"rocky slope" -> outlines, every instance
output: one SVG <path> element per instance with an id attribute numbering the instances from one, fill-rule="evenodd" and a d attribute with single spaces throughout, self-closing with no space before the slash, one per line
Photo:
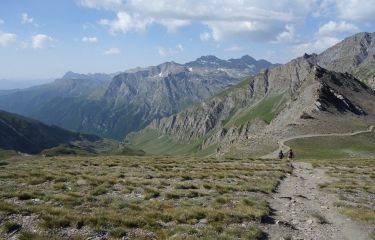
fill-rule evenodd
<path id="1" fill-rule="evenodd" d="M 375 89 L 375 68 L 374 70 L 375 62 L 375 33 L 370 33 L 362 32 L 364 33 L 359 33 L 351 37 L 347 38 L 340 43 L 333 46 L 317 56 L 317 63 L 321 66 L 328 69 L 333 71 L 344 72 L 348 72 L 352 74 L 356 77 L 364 82 L 374 89 Z"/>
<path id="2" fill-rule="evenodd" d="M 247 75 L 257 73 L 261 68 L 275 66 L 264 60 L 257 61 L 249 56 L 245 56 L 239 59 L 221 60 L 213 56 L 206 56 L 186 64 L 180 64 L 169 62 L 146 68 L 138 68 L 121 73 L 106 82 L 107 75 L 100 74 L 82 75 L 69 72 L 61 79 L 57 80 L 53 83 L 20 91 L 0 97 L 0 109 L 6 110 L 22 114 L 76 131 L 94 133 L 102 136 L 123 139 L 127 133 L 141 129 L 149 124 L 153 119 L 168 116 L 181 110 L 192 104 L 206 99 L 221 91 L 229 86 L 237 83 Z"/>
<path id="3" fill-rule="evenodd" d="M 81 134 L 73 132 L 54 126 L 49 126 L 37 121 L 14 114 L 3 111 L 0 111 L 0 149 L 15 150 L 20 152 L 33 154 L 38 153 L 45 149 L 57 146 L 64 143 L 68 143 L 76 141 L 97 141 L 101 139 L 93 135 Z"/>
<path id="4" fill-rule="evenodd" d="M 168 137 L 173 142 L 194 145 L 193 151 L 208 149 L 219 151 L 229 151 L 232 146 L 244 143 L 252 143 L 247 147 L 250 151 L 257 152 L 259 148 L 268 151 L 276 142 L 279 136 L 309 132 L 342 131 L 363 126 L 375 120 L 375 110 L 373 106 L 375 95 L 373 90 L 348 73 L 341 73 L 328 70 L 319 66 L 330 50 L 329 49 L 321 55 L 305 55 L 286 64 L 263 72 L 213 97 L 204 103 L 167 118 L 153 121 L 144 131 L 130 136 L 128 140 L 131 144 L 141 147 L 147 147 L 158 142 L 161 137 Z M 350 40 L 346 39 L 343 43 L 339 43 L 338 47 L 343 45 Z M 357 46 L 354 40 L 353 50 Z M 351 38 L 357 39 L 360 34 Z M 356 68 L 351 68 L 354 73 Z"/>

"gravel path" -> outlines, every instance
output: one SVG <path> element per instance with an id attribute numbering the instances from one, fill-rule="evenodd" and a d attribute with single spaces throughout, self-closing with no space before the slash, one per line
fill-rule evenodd
<path id="1" fill-rule="evenodd" d="M 324 172 L 322 169 L 314 169 L 309 163 L 293 163 L 294 170 L 292 174 L 287 176 L 281 183 L 277 192 L 270 201 L 270 205 L 273 210 L 273 214 L 272 218 L 273 224 L 266 225 L 263 230 L 268 234 L 268 239 L 312 239 L 321 240 L 330 239 L 334 240 L 338 239 L 343 240 L 362 240 L 369 239 L 369 235 L 371 231 L 368 225 L 358 223 L 340 214 L 338 209 L 333 204 L 339 201 L 335 195 L 320 191 L 318 185 L 325 182 L 332 181 Z"/>

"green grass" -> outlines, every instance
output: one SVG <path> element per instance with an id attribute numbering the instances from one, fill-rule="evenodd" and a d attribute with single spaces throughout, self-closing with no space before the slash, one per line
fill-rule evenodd
<path id="1" fill-rule="evenodd" d="M 249 108 L 238 111 L 234 116 L 230 116 L 230 119 L 226 121 L 225 126 L 240 126 L 250 122 L 255 119 L 260 119 L 264 121 L 269 124 L 272 120 L 281 110 L 285 104 L 285 100 L 281 94 L 277 96 L 270 96 L 264 99 L 256 105 Z"/>
<path id="2" fill-rule="evenodd" d="M 13 156 L 16 156 L 17 154 L 17 152 L 13 150 L 9 150 L 1 149 L 0 147 L 0 160 L 3 159 L 7 159 Z"/>
<path id="3" fill-rule="evenodd" d="M 98 141 L 93 142 L 85 141 L 78 141 L 66 144 L 61 144 L 55 147 L 43 150 L 41 154 L 48 157 L 69 155 L 76 156 L 85 156 L 108 155 L 112 155 L 135 156 L 141 156 L 145 154 L 143 151 L 130 148 L 122 144 L 115 140 L 107 139 L 103 139 Z"/>
<path id="4" fill-rule="evenodd" d="M 320 185 L 320 188 L 324 191 L 329 191 L 337 194 L 340 200 L 336 205 L 340 208 L 341 213 L 354 219 L 375 223 L 375 207 L 373 199 L 375 192 L 375 158 L 370 158 L 368 159 L 331 159 L 309 160 L 313 165 L 313 166 L 325 169 L 328 174 L 333 177 L 334 180 Z"/>
<path id="5" fill-rule="evenodd" d="M 174 155 L 193 154 L 199 152 L 199 147 L 201 143 L 201 140 L 197 140 L 193 142 L 179 142 L 171 137 L 167 136 L 160 136 L 157 130 L 149 129 L 147 128 L 136 134 L 130 136 L 131 142 L 131 147 L 139 148 L 146 152 L 150 154 L 154 154 L 159 155 L 159 154 L 170 155 Z M 208 151 L 205 151 L 205 155 L 211 153 L 214 151 L 211 147 Z"/>
<path id="6" fill-rule="evenodd" d="M 348 158 L 354 158 L 374 156 L 375 154 L 375 131 L 370 133 L 365 133 L 352 136 L 334 137 L 336 136 L 324 137 L 315 137 L 300 139 L 293 140 L 286 142 L 286 145 L 290 146 L 294 151 L 298 159 L 325 159 Z"/>
<path id="7" fill-rule="evenodd" d="M 237 84 L 226 89 L 210 98 L 211 99 L 221 97 L 225 97 L 231 94 L 236 92 L 236 90 L 246 89 L 250 83 L 250 82 L 254 80 L 254 78 L 255 77 L 251 76 Z"/>
<path id="8" fill-rule="evenodd" d="M 279 180 L 292 168 L 285 162 L 266 160 L 188 157 L 161 157 L 155 156 L 133 157 L 116 156 L 84 157 L 25 157 L 19 156 L 4 166 L 5 170 L 0 172 L 0 215 L 6 216 L 10 223 L 0 223 L 2 229 L 13 229 L 11 222 L 21 216 L 38 216 L 30 225 L 24 225 L 17 235 L 18 239 L 59 239 L 63 236 L 70 239 L 84 239 L 106 233 L 115 239 L 127 236 L 132 239 L 144 239 L 152 236 L 157 239 L 181 238 L 186 239 L 225 239 L 242 238 L 259 239 L 262 235 L 261 230 L 257 228 L 255 222 L 259 223 L 271 213 L 265 198 L 277 187 Z M 0 232 L 0 239 L 9 238 L 8 230 Z M 73 229 L 67 233 L 66 229 Z M 31 229 L 36 229 L 35 234 Z"/>

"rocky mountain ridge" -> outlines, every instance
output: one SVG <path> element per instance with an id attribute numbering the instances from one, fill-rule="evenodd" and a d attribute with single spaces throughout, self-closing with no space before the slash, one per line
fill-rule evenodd
<path id="1" fill-rule="evenodd" d="M 0 108 L 6 110 L 32 117 L 50 124 L 55 124 L 73 130 L 96 134 L 107 137 L 121 139 L 129 132 L 139 130 L 146 126 L 154 119 L 164 117 L 180 111 L 193 103 L 202 101 L 230 86 L 239 82 L 250 73 L 256 73 L 262 67 L 272 67 L 272 64 L 263 60 L 257 61 L 250 57 L 244 57 L 238 60 L 225 61 L 214 58 L 219 63 L 215 67 L 199 65 L 199 59 L 188 64 L 180 64 L 172 62 L 168 62 L 155 66 L 130 70 L 118 74 L 110 80 L 102 80 L 105 76 L 99 74 L 85 75 L 69 72 L 62 78 L 57 80 L 53 83 L 19 91 L 15 93 L 0 97 Z M 220 63 L 226 63 L 222 67 Z"/>
<path id="2" fill-rule="evenodd" d="M 153 131 L 155 145 L 162 136 L 183 144 L 196 144 L 196 151 L 213 148 L 219 151 L 224 147 L 227 151 L 235 142 L 247 142 L 252 139 L 253 145 L 274 144 L 277 139 L 270 137 L 306 131 L 337 131 L 349 125 L 354 127 L 357 123 L 366 124 L 374 120 L 375 111 L 373 104 L 375 97 L 374 91 L 347 72 L 341 73 L 328 70 L 320 66 L 321 62 L 329 57 L 329 50 L 346 47 L 347 43 L 353 41 L 349 39 L 344 41 L 322 53 L 322 55 L 305 55 L 273 69 L 265 71 L 215 96 L 199 105 L 188 109 L 171 117 L 153 121 L 147 129 L 129 137 L 129 142 L 139 147 L 145 146 L 139 139 Z M 368 34 L 360 34 L 351 38 L 360 39 L 355 41 L 360 45 Z M 345 59 L 356 59 L 357 52 L 353 52 L 353 57 Z M 325 127 L 318 128 L 319 124 L 325 123 Z M 328 63 L 324 63 L 328 66 L 335 66 Z M 356 68 L 352 68 L 352 72 L 356 72 Z M 344 65 L 349 63 L 345 60 Z M 353 119 L 354 124 L 350 124 Z M 268 149 L 263 146 L 261 148 Z"/>
<path id="3" fill-rule="evenodd" d="M 371 33 L 363 32 L 347 38 L 338 44 L 329 48 L 317 56 L 317 63 L 321 66 L 329 70 L 346 73 L 345 72 L 350 73 L 374 89 L 375 89 L 375 72 L 374 68 L 375 62 L 375 32 Z"/>

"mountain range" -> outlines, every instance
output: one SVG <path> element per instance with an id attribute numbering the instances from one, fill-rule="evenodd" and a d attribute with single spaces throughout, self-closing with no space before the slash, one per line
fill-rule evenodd
<path id="1" fill-rule="evenodd" d="M 306 54 L 283 65 L 270 63 L 264 60 L 256 60 L 248 55 L 237 59 L 222 60 L 214 56 L 204 56 L 185 64 L 170 62 L 145 68 L 137 68 L 113 74 L 83 74 L 68 72 L 61 78 L 51 83 L 20 90 L 8 90 L 0 92 L 0 108 L 45 122 L 45 124 L 27 118 L 1 111 L 0 119 L 3 135 L 1 148 L 13 148 L 19 151 L 35 153 L 47 148 L 53 147 L 52 153 L 88 149 L 92 152 L 131 152 L 143 155 L 143 150 L 151 154 L 188 154 L 192 153 L 206 155 L 239 152 L 260 156 L 273 150 L 277 145 L 279 139 L 311 133 L 337 133 L 359 130 L 375 124 L 375 94 L 374 90 L 375 68 L 375 33 L 358 33 L 329 48 L 320 54 Z M 118 142 L 76 132 L 83 132 L 125 141 L 130 147 L 142 150 L 138 152 L 125 147 Z M 34 147 L 30 145 L 35 136 L 38 140 Z M 64 127 L 76 133 L 59 128 Z M 97 147 L 106 145 L 104 150 Z"/>
<path id="2" fill-rule="evenodd" d="M 169 117 L 154 120 L 149 126 L 139 132 L 128 136 L 127 141 L 132 146 L 143 149 L 147 152 L 156 154 L 217 153 L 226 153 L 240 149 L 244 152 L 248 152 L 260 156 L 272 150 L 277 144 L 278 139 L 299 134 L 337 132 L 346 132 L 364 127 L 375 123 L 375 94 L 372 88 L 375 75 L 375 33 L 359 33 L 340 42 L 320 54 L 305 55 L 272 69 L 268 69 L 254 76 L 250 77 L 242 82 L 223 91 L 204 101 Z"/>
<path id="3" fill-rule="evenodd" d="M 137 131 L 147 126 L 152 120 L 172 115 L 184 109 L 192 104 L 200 102 L 215 95 L 230 86 L 237 84 L 247 76 L 258 73 L 262 69 L 278 66 L 264 60 L 256 60 L 248 55 L 238 59 L 222 60 L 213 56 L 205 56 L 185 64 L 180 64 L 173 62 L 168 62 L 155 66 L 144 68 L 138 68 L 111 75 L 103 74 L 90 74 L 86 75 L 69 72 L 62 77 L 51 83 L 16 91 L 3 92 L 0 96 L 0 109 L 20 114 L 40 120 L 48 124 L 54 124 L 71 130 L 89 133 L 111 138 L 122 139 L 130 132 Z"/>

